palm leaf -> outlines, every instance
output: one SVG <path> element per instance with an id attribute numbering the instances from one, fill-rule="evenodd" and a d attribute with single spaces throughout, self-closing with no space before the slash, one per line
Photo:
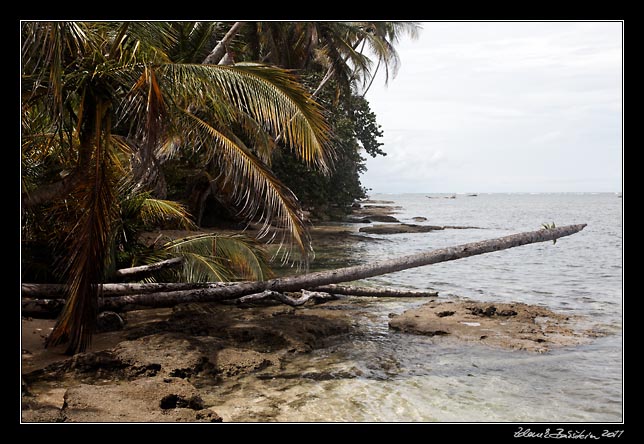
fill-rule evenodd
<path id="1" fill-rule="evenodd" d="M 91 130 L 93 134 L 93 149 L 91 165 L 84 179 L 77 188 L 74 197 L 82 211 L 69 231 L 66 241 L 68 254 L 65 258 L 68 292 L 66 304 L 53 330 L 47 339 L 47 346 L 69 341 L 67 353 L 74 354 L 85 350 L 88 346 L 95 328 L 98 311 L 98 298 L 104 277 L 105 265 L 110 255 L 110 235 L 115 217 L 116 205 L 115 195 L 118 160 L 112 153 L 109 134 L 110 124 L 107 114 L 108 108 L 105 103 L 98 101 L 91 111 L 95 125 Z"/>
<path id="2" fill-rule="evenodd" d="M 151 226 L 163 224 L 169 221 L 173 222 L 181 228 L 188 230 L 193 230 L 198 228 L 190 219 L 190 215 L 185 206 L 178 202 L 174 201 L 148 197 L 143 200 L 140 209 L 140 216 L 143 223 Z"/>
<path id="3" fill-rule="evenodd" d="M 159 82 L 166 91 L 166 97 L 174 99 L 178 108 L 198 107 L 221 113 L 218 119 L 225 121 L 231 118 L 230 109 L 222 106 L 221 102 L 225 101 L 235 106 L 238 110 L 248 114 L 273 135 L 282 134 L 285 142 L 296 154 L 307 163 L 322 169 L 327 168 L 327 152 L 329 148 L 329 129 L 324 120 L 321 109 L 291 74 L 284 70 L 256 64 L 248 64 L 231 66 L 171 64 L 159 66 Z"/>
<path id="4" fill-rule="evenodd" d="M 271 236 L 270 242 L 277 236 L 275 230 L 271 230 L 272 226 L 277 223 L 284 229 L 280 244 L 285 244 L 287 236 L 290 240 L 289 246 L 282 252 L 282 261 L 288 261 L 294 248 L 299 249 L 301 261 L 307 263 L 310 250 L 310 239 L 307 233 L 302 212 L 295 195 L 273 175 L 271 171 L 254 155 L 196 116 L 186 112 L 187 117 L 192 121 L 187 123 L 192 132 L 185 131 L 191 138 L 188 142 L 193 145 L 210 147 L 209 156 L 219 164 L 227 167 L 222 170 L 225 180 L 234 183 L 234 197 L 241 215 L 251 219 L 259 215 L 259 221 L 262 226 L 258 235 L 259 239 Z"/>
<path id="5" fill-rule="evenodd" d="M 183 280 L 191 282 L 224 281 L 235 279 L 264 280 L 270 277 L 271 273 L 266 260 L 264 251 L 253 241 L 246 237 L 238 235 L 228 236 L 213 234 L 200 234 L 170 241 L 163 246 L 162 250 L 174 256 L 179 256 L 184 258 Z"/>

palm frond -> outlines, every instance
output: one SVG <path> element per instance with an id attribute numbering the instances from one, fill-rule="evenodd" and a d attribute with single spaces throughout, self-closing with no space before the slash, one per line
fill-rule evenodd
<path id="1" fill-rule="evenodd" d="M 199 101 L 199 107 L 212 110 L 220 109 L 229 114 L 218 117 L 223 121 L 231 118 L 229 108 L 221 108 L 222 100 L 232 104 L 240 111 L 248 114 L 273 135 L 282 134 L 285 142 L 296 154 L 308 164 L 324 170 L 327 166 L 327 153 L 330 149 L 329 144 L 329 128 L 324 119 L 321 109 L 289 72 L 280 69 L 257 64 L 240 64 L 233 66 L 171 64 L 158 67 L 161 87 L 166 89 L 166 97 L 172 98 L 178 106 L 185 109 Z"/>
<path id="2" fill-rule="evenodd" d="M 272 162 L 273 153 L 276 148 L 276 141 L 269 133 L 265 131 L 257 121 L 245 114 L 241 113 L 238 117 L 238 122 L 240 129 L 249 140 L 248 144 L 252 147 L 254 152 L 263 163 L 270 167 Z M 238 144 L 243 145 L 240 139 L 236 138 L 235 140 Z"/>
<path id="3" fill-rule="evenodd" d="M 188 252 L 180 254 L 184 259 L 181 281 L 192 282 L 199 282 L 220 281 L 224 282 L 234 280 L 229 266 L 226 262 L 211 256 Z"/>
<path id="4" fill-rule="evenodd" d="M 400 65 L 400 58 L 396 46 L 403 35 L 407 35 L 413 39 L 417 38 L 422 27 L 417 22 L 366 22 L 360 27 L 362 31 L 361 35 L 369 47 L 371 51 L 385 67 L 385 84 L 388 83 L 390 76 L 395 77 Z"/>
<path id="5" fill-rule="evenodd" d="M 214 37 L 216 34 L 217 23 L 213 22 L 174 22 L 173 25 L 178 35 L 178 40 L 173 48 L 170 49 L 172 61 L 176 63 L 194 63 L 204 60 L 212 48 Z"/>
<path id="6" fill-rule="evenodd" d="M 233 184 L 235 201 L 240 209 L 240 214 L 250 219 L 259 215 L 259 221 L 262 226 L 258 235 L 260 239 L 270 236 L 269 242 L 275 238 L 276 232 L 273 225 L 277 224 L 283 229 L 280 245 L 286 244 L 289 238 L 288 247 L 281 252 L 283 263 L 288 261 L 294 249 L 299 249 L 301 262 L 307 263 L 311 249 L 310 240 L 304 221 L 304 216 L 296 197 L 291 190 L 281 183 L 273 174 L 258 158 L 223 134 L 208 123 L 194 115 L 186 112 L 185 114 L 192 122 L 186 123 L 193 131 L 184 133 L 190 136 L 189 143 L 194 146 L 210 147 L 210 156 L 220 165 L 225 166 L 222 170 L 225 179 Z"/>
<path id="7" fill-rule="evenodd" d="M 175 201 L 146 197 L 143 201 L 140 208 L 140 218 L 144 224 L 152 226 L 169 222 L 172 222 L 181 228 L 188 230 L 193 230 L 198 228 L 191 220 L 189 212 L 183 204 Z"/>
<path id="8" fill-rule="evenodd" d="M 175 256 L 184 257 L 184 267 L 181 279 L 190 282 L 225 281 L 238 279 L 249 280 L 265 280 L 272 275 L 265 256 L 265 251 L 253 240 L 244 236 L 238 235 L 227 236 L 214 234 L 201 234 L 173 240 L 164 245 L 161 250 Z"/>
<path id="9" fill-rule="evenodd" d="M 66 240 L 68 254 L 65 258 L 68 287 L 68 297 L 64 308 L 53 330 L 47 339 L 46 346 L 55 345 L 69 341 L 67 353 L 73 354 L 84 351 L 88 346 L 95 328 L 98 311 L 98 298 L 104 276 L 105 266 L 110 254 L 110 235 L 115 217 L 116 206 L 115 193 L 117 178 L 115 168 L 118 164 L 118 159 L 113 155 L 110 143 L 108 109 L 105 103 L 98 101 L 92 112 L 95 125 L 93 130 L 93 148 L 91 164 L 84 179 L 77 188 L 74 196 L 83 210 L 70 230 Z"/>

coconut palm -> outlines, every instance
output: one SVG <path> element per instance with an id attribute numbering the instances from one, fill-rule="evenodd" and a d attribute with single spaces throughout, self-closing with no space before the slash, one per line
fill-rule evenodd
<path id="1" fill-rule="evenodd" d="M 244 33 L 239 52 L 254 60 L 260 60 L 282 67 L 294 69 L 322 70 L 325 74 L 315 93 L 332 78 L 339 87 L 347 89 L 350 84 L 366 86 L 371 84 L 380 66 L 385 68 L 385 82 L 396 73 L 400 60 L 395 47 L 403 35 L 408 35 L 413 38 L 417 37 L 420 26 L 414 22 L 249 22 L 240 32 Z M 374 58 L 377 65 L 374 70 Z"/>
<path id="2" fill-rule="evenodd" d="M 48 346 L 69 341 L 68 353 L 85 351 L 93 332 L 101 283 L 105 278 L 119 202 L 117 191 L 123 177 L 133 177 L 141 189 L 154 180 L 149 175 L 161 155 L 170 156 L 183 150 L 194 150 L 204 154 L 231 186 L 234 197 L 246 218 L 258 218 L 263 225 L 262 235 L 269 235 L 272 223 L 282 226 L 288 252 L 297 249 L 305 260 L 310 248 L 301 211 L 295 197 L 271 172 L 245 141 L 262 141 L 255 133 L 281 134 L 285 145 L 309 165 L 325 169 L 327 162 L 327 128 L 320 109 L 291 74 L 283 70 L 255 64 L 224 66 L 178 63 L 173 61 L 169 49 L 176 50 L 181 35 L 177 27 L 163 22 L 142 23 L 26 22 L 22 24 L 22 100 L 23 215 L 45 203 L 69 215 L 64 244 L 68 253 L 65 269 L 69 290 L 66 306 L 48 340 Z M 248 133 L 240 137 L 232 129 Z"/>
<path id="3" fill-rule="evenodd" d="M 241 280 L 264 280 L 272 275 L 266 257 L 266 252 L 258 242 L 244 235 L 222 235 L 211 233 L 200 233 L 158 244 L 161 234 L 149 245 L 141 241 L 141 233 L 152 230 L 156 227 L 174 227 L 186 230 L 193 230 L 197 228 L 183 205 L 178 202 L 150 197 L 150 192 L 143 192 L 132 187 L 126 187 L 123 191 L 118 207 L 121 212 L 114 225 L 113 245 L 110 249 L 114 256 L 111 262 L 121 267 L 132 267 L 178 257 L 183 259 L 181 268 L 172 268 L 161 272 L 159 276 L 166 282 L 203 282 Z M 154 282 L 156 278 L 150 277 L 147 281 Z"/>

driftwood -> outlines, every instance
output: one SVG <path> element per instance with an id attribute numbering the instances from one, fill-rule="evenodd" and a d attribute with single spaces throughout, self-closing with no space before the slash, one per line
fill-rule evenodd
<path id="1" fill-rule="evenodd" d="M 162 269 L 171 268 L 179 266 L 183 263 L 183 258 L 177 257 L 146 265 L 128 268 L 120 269 L 115 272 L 115 277 L 125 279 L 140 279 L 140 278 L 151 274 Z"/>
<path id="2" fill-rule="evenodd" d="M 418 291 L 400 290 L 392 288 L 353 286 L 348 286 L 332 284 L 315 287 L 315 291 L 324 292 L 332 294 L 377 297 L 422 297 L 434 297 L 438 296 L 438 291 Z"/>
<path id="3" fill-rule="evenodd" d="M 338 298 L 328 293 L 322 292 L 302 290 L 302 296 L 298 298 L 291 297 L 284 293 L 268 290 L 263 292 L 244 296 L 235 300 L 235 304 L 242 304 L 256 302 L 270 299 L 292 306 L 300 306 L 311 300 L 319 303 Z"/>
<path id="4" fill-rule="evenodd" d="M 539 242 L 552 241 L 581 231 L 587 224 L 581 224 L 521 233 L 484 241 L 468 243 L 453 247 L 444 248 L 375 263 L 269 280 L 244 282 L 227 285 L 207 286 L 192 285 L 190 289 L 134 294 L 99 298 L 99 304 L 102 310 L 122 311 L 134 307 L 167 307 L 188 302 L 212 302 L 239 298 L 268 291 L 279 293 L 298 291 L 305 289 L 322 289 L 327 285 L 353 281 L 408 269 L 472 256 Z"/>

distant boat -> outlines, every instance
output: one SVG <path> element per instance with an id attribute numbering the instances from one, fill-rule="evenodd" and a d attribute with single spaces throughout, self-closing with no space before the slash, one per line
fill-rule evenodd
<path id="1" fill-rule="evenodd" d="M 438 198 L 441 197 L 445 199 L 455 199 L 456 197 L 456 195 L 446 196 L 428 196 L 426 195 L 425 197 L 430 199 L 434 198 Z"/>
<path id="2" fill-rule="evenodd" d="M 468 196 L 474 197 L 478 196 L 476 193 L 472 193 L 470 194 L 466 195 Z"/>

